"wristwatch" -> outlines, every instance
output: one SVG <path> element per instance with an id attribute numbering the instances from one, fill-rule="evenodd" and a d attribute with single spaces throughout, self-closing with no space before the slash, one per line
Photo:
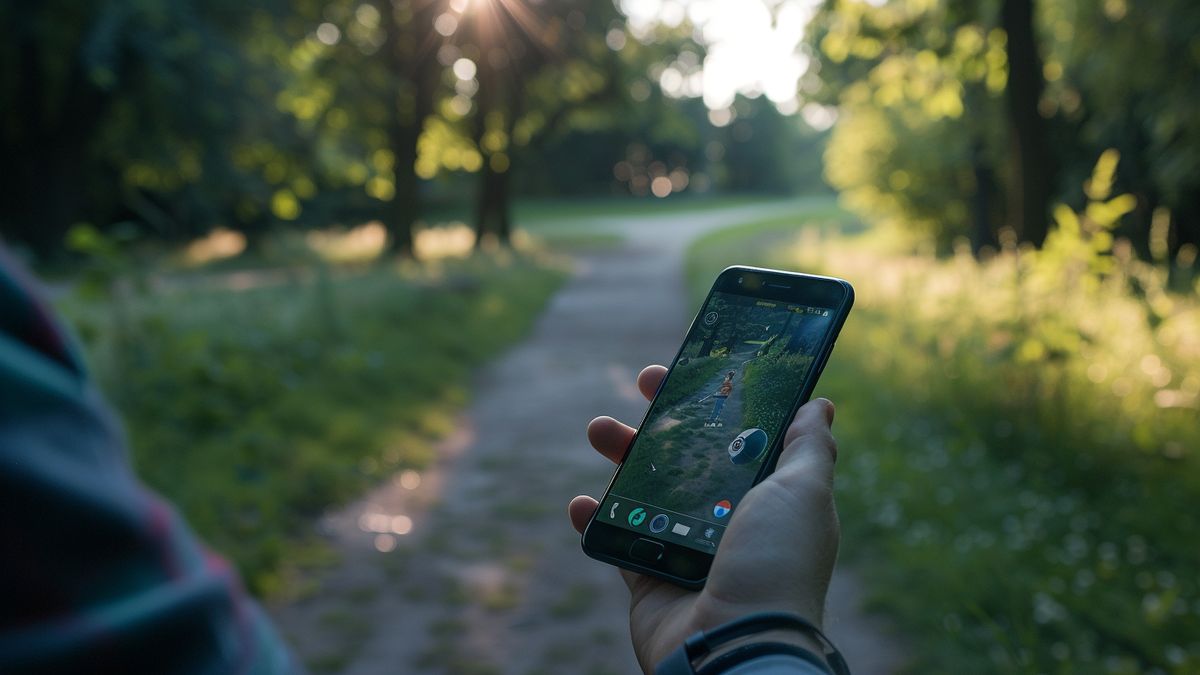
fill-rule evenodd
<path id="1" fill-rule="evenodd" d="M 666 657 L 655 669 L 655 675 L 715 675 L 741 665 L 747 665 L 753 660 L 775 655 L 793 657 L 832 675 L 849 675 L 850 671 L 843 657 L 830 640 L 812 623 L 796 614 L 784 612 L 761 612 L 729 622 L 709 631 L 700 631 L 686 639 L 682 645 Z M 824 648 L 823 658 L 811 651 L 792 644 L 771 641 L 749 642 L 712 659 L 697 670 L 695 666 L 719 648 L 735 640 L 757 634 L 781 629 L 797 631 L 816 639 Z"/>

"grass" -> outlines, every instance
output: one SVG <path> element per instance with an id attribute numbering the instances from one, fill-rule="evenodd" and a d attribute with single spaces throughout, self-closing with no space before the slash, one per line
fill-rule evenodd
<path id="1" fill-rule="evenodd" d="M 717 195 L 677 194 L 665 199 L 627 196 L 619 197 L 603 196 L 562 198 L 523 198 L 516 201 L 513 211 L 513 221 L 519 227 L 537 231 L 548 229 L 584 230 L 590 220 L 600 218 L 606 219 L 630 216 L 651 216 L 659 214 L 681 213 L 770 202 L 781 202 L 792 198 L 782 196 L 744 195 Z M 426 218 L 433 225 L 458 222 L 470 222 L 473 215 L 468 204 L 460 200 L 427 205 Z"/>
<path id="2" fill-rule="evenodd" d="M 692 213 L 747 206 L 777 205 L 783 207 L 802 204 L 809 200 L 832 201 L 827 197 L 764 197 L 760 195 L 689 196 L 673 196 L 667 199 L 643 198 L 602 198 L 558 200 L 539 199 L 519 202 L 515 210 L 515 220 L 520 227 L 538 236 L 567 236 L 572 233 L 583 233 L 598 220 L 612 221 L 624 218 L 651 218 L 658 216 Z"/>
<path id="3" fill-rule="evenodd" d="M 794 244 L 798 233 L 815 229 L 835 229 L 846 233 L 862 230 L 858 219 L 838 206 L 834 198 L 819 196 L 796 201 L 795 209 L 785 214 L 743 223 L 708 234 L 689 247 L 684 263 L 685 276 L 694 306 L 699 306 L 717 275 L 723 268 L 737 264 L 764 265 L 764 253 L 781 244 Z"/>
<path id="4" fill-rule="evenodd" d="M 1195 672 L 1200 666 L 1200 548 L 1200 521 L 1193 506 L 1200 502 L 1200 306 L 1195 293 L 1173 294 L 1165 290 L 1166 269 L 1133 260 L 1124 246 L 1103 237 L 1103 222 L 1061 228 L 1042 253 L 1007 249 L 986 264 L 963 254 L 945 260 L 894 245 L 885 231 L 859 235 L 844 213 L 811 214 L 806 228 L 793 228 L 780 219 L 752 223 L 705 237 L 692 246 L 686 263 L 692 292 L 699 298 L 719 269 L 736 262 L 846 276 L 857 288 L 857 303 L 816 393 L 839 403 L 835 431 L 842 447 L 837 489 L 844 531 L 843 553 L 860 568 L 874 606 L 904 626 L 918 672 Z"/>
<path id="5" fill-rule="evenodd" d="M 455 414 L 467 399 L 467 380 L 475 368 L 523 336 L 564 275 L 530 255 L 497 255 L 415 267 L 317 268 L 315 273 L 285 277 L 211 277 L 203 284 L 183 284 L 166 291 L 116 294 L 105 299 L 65 298 L 62 307 L 83 338 L 94 372 L 125 420 L 138 475 L 176 504 L 205 541 L 234 560 L 255 592 L 271 596 L 294 584 L 297 561 L 322 559 L 310 526 L 319 514 L 399 469 L 423 466 L 432 459 L 433 440 L 449 431 Z"/>

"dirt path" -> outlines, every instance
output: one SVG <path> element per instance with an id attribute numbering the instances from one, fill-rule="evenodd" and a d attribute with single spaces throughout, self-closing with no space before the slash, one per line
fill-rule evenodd
<path id="1" fill-rule="evenodd" d="M 641 419 L 646 404 L 634 387 L 634 377 L 643 364 L 668 361 L 677 348 L 688 318 L 680 264 L 686 243 L 701 233 L 755 216 L 772 216 L 772 209 L 747 207 L 706 213 L 659 217 L 631 222 L 597 221 L 588 226 L 624 233 L 627 242 L 618 249 L 579 255 L 574 276 L 554 299 L 528 339 L 477 375 L 472 402 L 459 421 L 457 431 L 438 447 L 438 463 L 424 474 L 405 473 L 322 521 L 320 526 L 342 558 L 323 578 L 321 592 L 273 612 L 292 644 L 316 672 L 373 673 L 637 673 L 627 634 L 628 595 L 614 569 L 586 558 L 565 516 L 565 505 L 572 495 L 602 491 L 613 468 L 589 448 L 583 434 L 588 419 L 605 413 L 633 422 Z M 861 595 L 852 576 L 838 572 L 830 600 L 829 625 L 858 674 L 891 673 L 900 653 L 884 631 L 856 609 Z"/>

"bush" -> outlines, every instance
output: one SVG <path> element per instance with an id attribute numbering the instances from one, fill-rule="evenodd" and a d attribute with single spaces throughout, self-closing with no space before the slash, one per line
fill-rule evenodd
<path id="1" fill-rule="evenodd" d="M 1195 291 L 1180 295 L 1167 290 L 1167 266 L 1141 262 L 1110 233 L 1130 200 L 1107 197 L 1116 157 L 1107 153 L 1088 185 L 1090 203 L 1081 215 L 1059 208 L 1056 227 L 1042 252 L 1008 246 L 995 258 L 980 264 L 964 252 L 947 260 L 889 248 L 873 234 L 852 240 L 811 230 L 789 249 L 774 241 L 756 257 L 761 264 L 846 276 L 857 288 L 857 303 L 817 391 L 839 403 L 835 431 L 843 447 L 837 485 L 848 554 L 862 567 L 876 605 L 898 617 L 915 649 L 916 668 L 939 672 L 1193 672 L 1200 664 L 1199 518 L 1191 506 L 1200 500 L 1200 304 Z M 696 260 L 716 255 L 703 240 L 690 252 Z M 739 247 L 751 248 L 756 235 L 747 230 Z"/>
<path id="2" fill-rule="evenodd" d="M 779 401 L 794 399 L 796 394 L 794 383 L 799 380 L 796 373 L 806 373 L 813 360 L 812 356 L 801 354 L 772 354 L 746 363 L 743 384 L 745 405 L 742 426 L 764 429 L 770 433 L 785 426 L 787 411 L 779 407 Z"/>

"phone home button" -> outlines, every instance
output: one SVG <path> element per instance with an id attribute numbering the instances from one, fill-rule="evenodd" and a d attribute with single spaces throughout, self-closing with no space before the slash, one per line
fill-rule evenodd
<path id="1" fill-rule="evenodd" d="M 631 546 L 629 552 L 630 557 L 639 561 L 652 563 L 659 562 L 662 558 L 664 550 L 664 545 L 649 539 L 643 538 L 638 538 Z"/>

